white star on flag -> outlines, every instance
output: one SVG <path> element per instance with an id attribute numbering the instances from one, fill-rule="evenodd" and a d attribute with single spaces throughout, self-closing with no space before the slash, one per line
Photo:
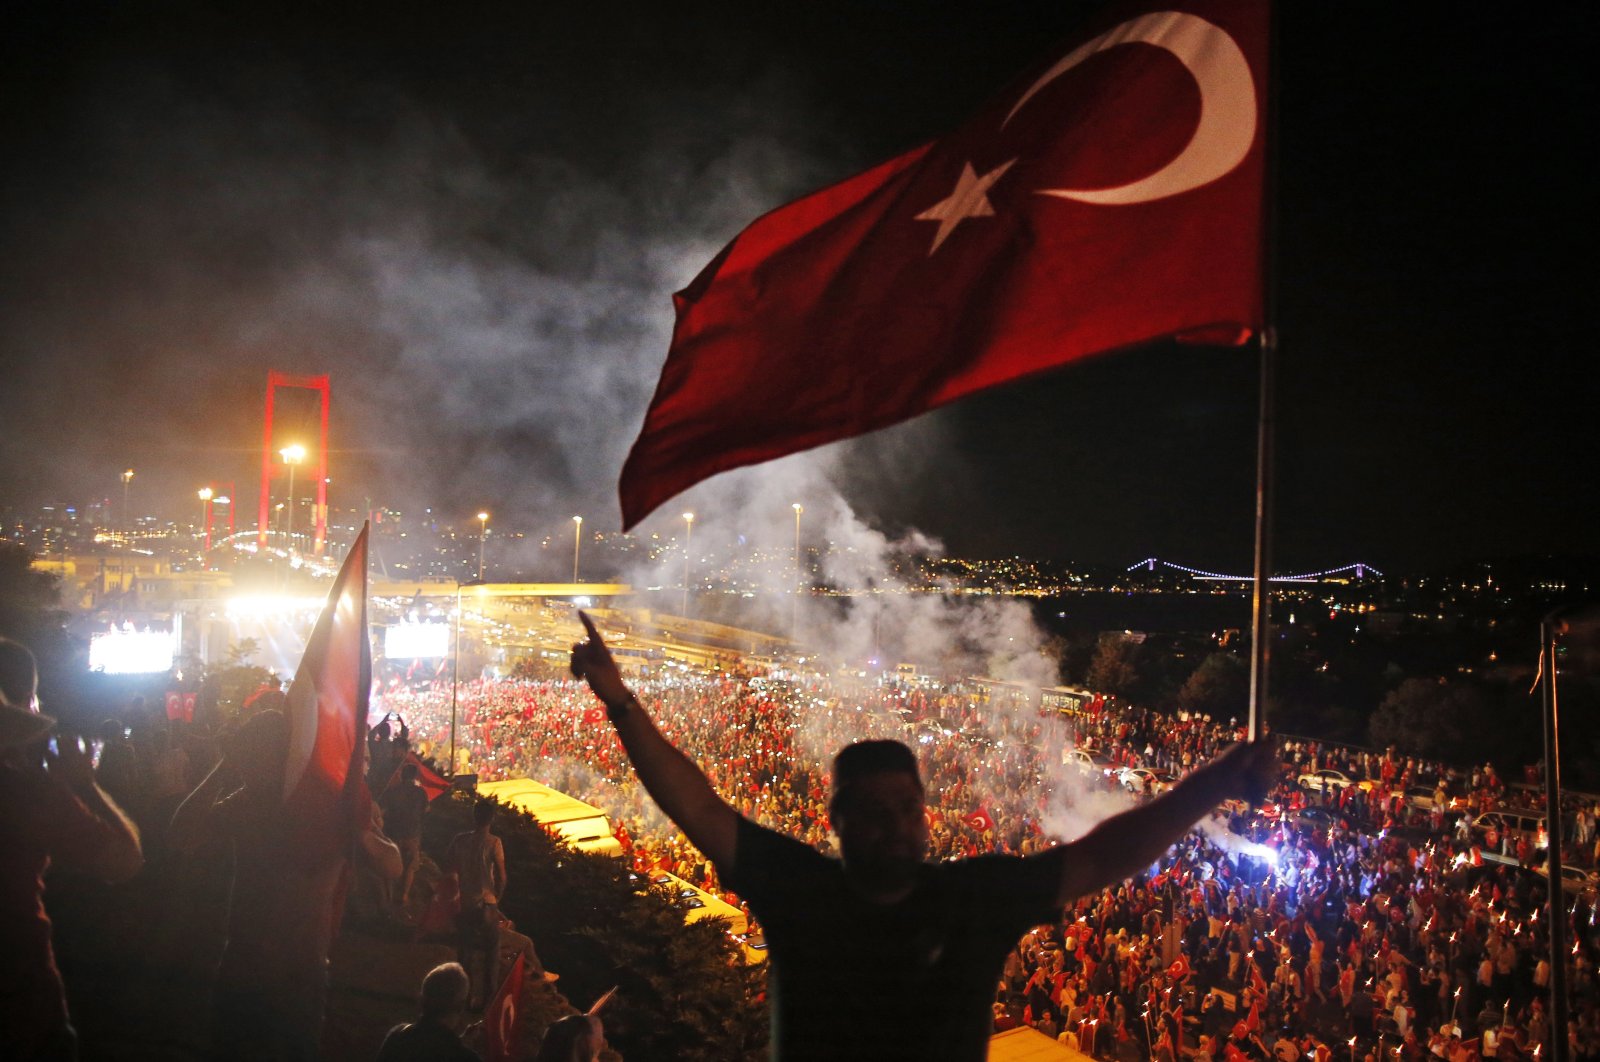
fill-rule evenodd
<path id="1" fill-rule="evenodd" d="M 930 257 L 960 222 L 969 218 L 994 216 L 995 211 L 987 196 L 987 192 L 1017 160 L 1013 159 L 981 176 L 976 175 L 970 162 L 965 163 L 957 184 L 950 196 L 916 216 L 914 220 L 932 220 L 940 222 L 929 252 Z"/>

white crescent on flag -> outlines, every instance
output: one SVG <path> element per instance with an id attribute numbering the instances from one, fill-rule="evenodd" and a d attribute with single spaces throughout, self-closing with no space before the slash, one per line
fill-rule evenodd
<path id="1" fill-rule="evenodd" d="M 1044 86 L 1095 54 L 1120 45 L 1146 43 L 1167 50 L 1181 62 L 1198 83 L 1201 104 L 1199 122 L 1186 148 L 1159 170 L 1129 184 L 1103 189 L 1038 189 L 1036 193 L 1101 205 L 1125 205 L 1169 197 L 1205 185 L 1232 171 L 1247 157 L 1255 137 L 1258 106 L 1250 66 L 1242 50 L 1230 35 L 1212 23 L 1192 14 L 1164 10 L 1134 18 L 1079 46 L 1045 72 L 1023 94 L 1001 123 L 1001 129 Z"/>

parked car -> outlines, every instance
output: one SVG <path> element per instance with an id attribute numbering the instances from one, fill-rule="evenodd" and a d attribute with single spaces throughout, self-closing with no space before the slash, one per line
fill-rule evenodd
<path id="1" fill-rule="evenodd" d="M 1353 785 L 1366 791 L 1372 789 L 1372 783 L 1365 781 L 1359 782 L 1340 771 L 1333 769 L 1321 769 L 1316 771 L 1303 773 L 1298 777 L 1298 783 L 1302 788 L 1319 792 L 1338 792 Z"/>
<path id="2" fill-rule="evenodd" d="M 1503 846 L 1505 838 L 1509 837 L 1513 845 L 1519 840 L 1526 838 L 1537 852 L 1548 846 L 1547 824 L 1544 817 L 1528 813 L 1502 809 L 1483 813 L 1478 816 L 1471 828 L 1474 834 L 1485 847 L 1498 849 Z"/>
<path id="3" fill-rule="evenodd" d="M 1564 863 L 1560 869 L 1564 893 L 1569 897 L 1581 896 L 1592 903 L 1600 890 L 1600 873 L 1588 868 Z M 1548 878 L 1548 868 L 1541 863 L 1534 867 L 1535 872 Z"/>
<path id="4" fill-rule="evenodd" d="M 1175 780 L 1172 775 L 1159 769 L 1144 767 L 1125 768 L 1120 772 L 1119 780 L 1123 787 L 1131 792 L 1159 794 L 1171 788 Z"/>
<path id="5" fill-rule="evenodd" d="M 1072 748 L 1066 754 L 1066 762 L 1075 766 L 1085 775 L 1105 777 L 1115 773 L 1114 765 L 1108 756 L 1095 751 L 1079 748 Z"/>

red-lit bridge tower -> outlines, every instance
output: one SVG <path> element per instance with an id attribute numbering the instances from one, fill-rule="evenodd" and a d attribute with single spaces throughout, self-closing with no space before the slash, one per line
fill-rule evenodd
<path id="1" fill-rule="evenodd" d="M 312 390 L 320 393 L 320 427 L 316 451 L 316 493 L 313 553 L 321 554 L 325 544 L 327 517 L 327 439 L 329 415 L 329 379 L 328 375 L 302 376 L 269 371 L 266 393 L 257 549 L 264 550 L 270 518 L 270 480 L 273 469 L 273 426 L 275 390 L 280 387 Z"/>

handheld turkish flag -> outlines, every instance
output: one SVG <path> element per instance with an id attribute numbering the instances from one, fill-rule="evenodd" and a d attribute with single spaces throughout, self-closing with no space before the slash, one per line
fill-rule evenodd
<path id="1" fill-rule="evenodd" d="M 881 428 L 980 390 L 1089 356 L 1170 338 L 1239 344 L 1262 324 L 1263 99 L 1268 35 L 1267 0 L 1198 0 L 1154 12 L 1147 1 L 1089 21 L 1079 39 L 948 136 L 778 209 L 751 223 L 674 299 L 678 318 L 658 387 L 620 480 L 624 530 L 677 493 L 714 474 Z"/>
<path id="2" fill-rule="evenodd" d="M 519 952 L 510 970 L 486 1011 L 484 1021 L 486 1062 L 507 1062 L 518 1057 L 515 1053 L 517 1031 L 519 1024 L 519 1005 L 526 970 L 525 953 Z"/>
<path id="3" fill-rule="evenodd" d="M 413 764 L 417 767 L 419 783 L 425 792 L 430 802 L 448 791 L 451 783 L 424 761 L 413 751 L 409 751 L 404 762 Z"/>
<path id="4" fill-rule="evenodd" d="M 296 854 L 312 866 L 345 856 L 370 815 L 370 801 L 364 780 L 365 726 L 371 682 L 371 661 L 366 616 L 368 529 L 364 526 L 341 566 L 288 691 L 289 745 L 285 777 L 285 810 L 297 839 Z"/>
<path id="5" fill-rule="evenodd" d="M 981 832 L 990 832 L 994 830 L 995 826 L 992 816 L 985 805 L 981 805 L 978 809 L 967 816 L 965 821 L 972 827 Z"/>

